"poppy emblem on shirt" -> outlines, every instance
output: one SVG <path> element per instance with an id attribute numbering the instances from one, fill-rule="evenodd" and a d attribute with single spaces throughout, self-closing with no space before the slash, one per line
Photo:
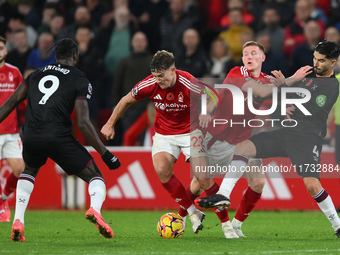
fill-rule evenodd
<path id="1" fill-rule="evenodd" d="M 306 86 L 309 86 L 312 82 L 312 80 L 309 80 L 306 84 Z"/>
<path id="2" fill-rule="evenodd" d="M 166 96 L 166 98 L 167 100 L 172 101 L 174 98 L 174 94 L 172 93 L 168 93 Z"/>
<path id="3" fill-rule="evenodd" d="M 0 80 L 2 80 L 2 81 L 6 79 L 6 75 L 4 73 L 0 73 Z"/>

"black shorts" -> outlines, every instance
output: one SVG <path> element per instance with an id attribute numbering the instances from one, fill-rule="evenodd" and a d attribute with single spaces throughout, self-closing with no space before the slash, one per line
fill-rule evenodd
<path id="1" fill-rule="evenodd" d="M 66 139 L 62 139 L 55 141 L 40 141 L 35 140 L 23 141 L 23 158 L 27 166 L 38 169 L 45 164 L 48 158 L 50 158 L 58 164 L 66 173 L 70 175 L 79 173 L 86 168 L 89 163 L 93 159 L 89 152 L 74 137 L 70 137 Z"/>
<path id="2" fill-rule="evenodd" d="M 320 168 L 320 158 L 322 147 L 322 138 L 316 134 L 303 132 L 296 132 L 299 131 L 292 128 L 283 128 L 273 131 L 260 133 L 248 139 L 253 142 L 256 148 L 256 158 L 285 157 L 289 157 L 298 174 L 303 177 L 312 177 L 319 178 L 318 166 Z"/>

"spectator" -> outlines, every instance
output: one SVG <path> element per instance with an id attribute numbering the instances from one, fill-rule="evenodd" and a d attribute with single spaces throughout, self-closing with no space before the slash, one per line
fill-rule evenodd
<path id="1" fill-rule="evenodd" d="M 227 44 L 222 38 L 216 38 L 212 43 L 210 52 L 210 56 L 211 66 L 209 74 L 213 77 L 216 78 L 222 78 L 224 79 L 232 68 L 235 67 L 235 63 L 232 57 Z"/>
<path id="2" fill-rule="evenodd" d="M 164 16 L 168 9 L 168 4 L 166 0 L 147 0 L 143 6 L 142 14 L 138 18 L 139 23 L 141 31 L 145 33 L 148 39 L 150 51 L 153 53 L 160 49 L 161 39 L 160 28 L 159 24 L 162 17 Z"/>
<path id="3" fill-rule="evenodd" d="M 112 11 L 109 12 L 103 15 L 101 19 L 100 27 L 103 28 L 109 25 L 109 24 L 113 19 L 114 21 L 115 14 L 115 10 L 119 8 L 120 7 L 124 7 L 129 9 L 129 1 L 127 0 L 112 0 Z M 130 12 L 129 18 L 134 24 L 136 27 L 138 24 L 138 22 L 135 16 L 131 13 Z M 159 0 L 155 0 L 157 1 Z"/>
<path id="4" fill-rule="evenodd" d="M 98 28 L 100 25 L 102 16 L 109 11 L 100 3 L 102 1 L 96 0 L 86 0 L 86 6 L 90 12 L 91 16 L 91 20 Z"/>
<path id="5" fill-rule="evenodd" d="M 115 18 L 110 22 L 108 26 L 100 30 L 98 35 L 96 39 L 97 43 L 97 47 L 103 51 L 104 57 L 104 67 L 106 71 L 105 78 L 103 82 L 103 88 L 104 94 L 101 101 L 102 105 L 101 108 L 110 108 L 113 106 L 111 97 L 112 85 L 113 78 L 119 62 L 123 58 L 130 54 L 130 42 L 133 34 L 135 33 L 136 29 L 133 22 L 129 19 L 130 11 L 125 7 L 120 7 L 115 10 Z"/>
<path id="6" fill-rule="evenodd" d="M 135 84 L 146 76 L 150 75 L 150 69 L 149 65 L 152 59 L 153 55 L 149 52 L 148 47 L 148 41 L 145 34 L 142 32 L 136 32 L 133 36 L 131 42 L 132 51 L 129 55 L 125 57 L 119 62 L 116 73 L 114 78 L 113 95 L 114 105 L 117 105 L 121 97 L 129 93 Z M 139 100 L 136 104 L 132 105 L 124 114 L 123 118 L 121 119 L 122 131 L 123 133 L 145 112 L 147 105 L 150 100 L 146 99 L 142 99 L 144 100 Z M 138 138 L 140 144 L 144 143 L 143 142 L 143 135 Z"/>
<path id="7" fill-rule="evenodd" d="M 277 10 L 274 6 L 275 5 L 268 5 L 264 10 L 263 14 L 262 19 L 264 26 L 262 30 L 258 33 L 263 33 L 267 34 L 270 38 L 271 48 L 272 49 L 277 52 L 283 54 L 284 31 L 284 30 L 280 25 L 280 16 Z"/>
<path id="8" fill-rule="evenodd" d="M 15 48 L 15 49 L 8 53 L 6 57 L 6 62 L 15 66 L 19 69 L 22 74 L 24 74 L 26 67 L 28 57 L 31 51 L 31 48 L 29 47 L 26 32 L 25 30 L 18 30 L 13 33 L 13 36 Z"/>
<path id="9" fill-rule="evenodd" d="M 28 43 L 30 48 L 34 48 L 38 37 L 37 32 L 30 26 L 26 25 L 24 16 L 20 14 L 14 14 L 10 19 L 8 25 L 8 29 L 6 33 L 6 41 L 7 39 L 6 45 L 7 49 L 9 52 L 15 48 L 14 45 L 13 32 L 17 31 L 18 30 L 25 30 L 28 38 Z"/>
<path id="10" fill-rule="evenodd" d="M 97 128 L 98 117 L 99 113 L 100 97 L 101 93 L 104 93 L 101 91 L 102 79 L 104 70 L 103 69 L 103 52 L 99 49 L 98 49 L 94 43 L 94 39 L 91 38 L 91 29 L 87 26 L 78 26 L 75 37 L 78 45 L 79 51 L 79 62 L 78 67 L 87 77 L 91 81 L 93 92 L 91 99 L 89 103 L 90 118 L 93 125 Z"/>
<path id="11" fill-rule="evenodd" d="M 34 4 L 34 0 L 19 0 L 17 7 L 18 12 L 24 16 L 25 18 L 26 25 L 32 26 L 35 30 L 40 26 L 41 22 L 41 18 L 36 9 L 35 11 Z"/>
<path id="12" fill-rule="evenodd" d="M 97 31 L 97 27 L 91 22 L 91 16 L 89 10 L 84 6 L 78 6 L 75 12 L 74 17 L 75 21 L 71 24 L 64 27 L 58 36 L 58 40 L 64 38 L 69 38 L 75 40 L 75 35 L 76 31 L 79 26 L 90 26 L 92 33 L 91 37 L 94 37 Z"/>
<path id="13" fill-rule="evenodd" d="M 323 10 L 319 7 L 317 5 L 318 0 L 308 0 L 310 5 L 311 5 L 312 9 L 312 11 L 310 17 L 315 20 L 321 20 L 323 22 L 324 26 L 326 26 L 328 22 L 328 19 L 325 14 Z"/>
<path id="14" fill-rule="evenodd" d="M 200 37 L 197 30 L 191 28 L 184 31 L 183 38 L 182 40 L 185 50 L 177 59 L 177 65 L 180 70 L 186 71 L 190 73 L 195 77 L 201 77 L 205 76 L 210 68 L 210 64 L 205 51 L 200 45 Z"/>
<path id="15" fill-rule="evenodd" d="M 312 7 L 309 2 L 309 0 L 297 0 L 295 6 L 295 10 L 296 14 L 294 19 L 289 26 L 285 27 L 284 50 L 284 51 L 288 58 L 290 57 L 295 47 L 305 42 L 306 38 L 304 34 L 304 27 L 307 22 L 312 19 L 311 16 L 312 11 Z M 324 23 L 319 19 L 316 20 L 319 24 L 321 28 L 321 33 L 323 36 L 324 30 Z"/>
<path id="16" fill-rule="evenodd" d="M 325 39 L 329 41 L 332 41 L 338 44 L 339 46 L 340 44 L 340 34 L 339 30 L 335 27 L 331 26 L 332 27 L 328 27 L 325 32 Z"/>
<path id="17" fill-rule="evenodd" d="M 161 48 L 172 52 L 176 58 L 183 52 L 182 39 L 183 34 L 186 29 L 195 27 L 196 18 L 189 16 L 185 15 L 185 9 L 184 11 L 185 5 L 184 0 L 170 0 L 169 11 L 165 16 L 161 18 L 160 23 L 161 38 L 162 42 L 161 44 Z"/>
<path id="18" fill-rule="evenodd" d="M 31 52 L 28 58 L 27 67 L 27 68 L 34 69 L 32 68 L 37 69 L 46 65 L 56 62 L 56 60 L 54 54 L 51 54 L 50 50 L 52 47 L 54 42 L 53 37 L 50 33 L 44 33 L 39 36 L 38 41 L 38 47 Z"/>
<path id="19" fill-rule="evenodd" d="M 37 30 L 37 31 L 39 35 L 44 32 L 50 32 L 50 22 L 54 16 L 58 14 L 58 10 L 56 5 L 54 4 L 49 3 L 45 3 L 44 7 L 42 11 L 42 17 L 41 24 Z"/>
<path id="20" fill-rule="evenodd" d="M 254 21 L 254 17 L 252 14 L 248 13 L 245 7 L 244 2 L 243 0 L 228 0 L 228 8 L 229 12 L 225 15 L 222 17 L 220 25 L 222 27 L 225 29 L 231 26 L 230 13 L 231 10 L 236 9 L 240 9 L 242 12 L 242 23 L 247 25 L 250 26 Z"/>
<path id="21" fill-rule="evenodd" d="M 219 37 L 224 39 L 229 46 L 231 53 L 232 51 L 234 61 L 237 63 L 241 61 L 242 49 L 241 37 L 241 33 L 244 31 L 248 31 L 253 33 L 253 30 L 248 26 L 243 23 L 242 12 L 240 9 L 233 9 L 229 11 L 230 25 L 229 29 L 220 33 Z"/>
<path id="22" fill-rule="evenodd" d="M 316 21 L 311 20 L 309 21 L 308 21 L 304 27 L 304 34 L 306 38 L 306 41 L 302 44 L 296 47 L 293 52 L 291 69 L 290 73 L 292 74 L 296 72 L 300 67 L 308 65 L 313 66 L 313 54 L 315 46 L 319 43 L 321 35 L 321 29 L 319 25 Z"/>
<path id="23" fill-rule="evenodd" d="M 276 70 L 281 70 L 282 74 L 283 73 L 286 77 L 288 73 L 288 70 L 286 62 L 282 54 L 272 49 L 271 44 L 270 36 L 268 34 L 264 33 L 260 33 L 257 37 L 257 42 L 261 43 L 265 49 L 264 53 L 265 53 L 266 58 L 262 65 L 262 72 L 266 73 L 267 74 L 271 74 L 271 71 Z"/>
<path id="24" fill-rule="evenodd" d="M 6 37 L 6 32 L 10 18 L 13 17 L 15 10 L 7 1 L 0 1 L 0 36 Z"/>

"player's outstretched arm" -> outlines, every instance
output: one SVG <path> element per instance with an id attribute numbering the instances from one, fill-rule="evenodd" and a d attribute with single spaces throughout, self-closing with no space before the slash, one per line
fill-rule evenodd
<path id="1" fill-rule="evenodd" d="M 309 74 L 313 72 L 313 67 L 308 65 L 306 65 L 297 70 L 294 74 L 286 79 L 286 83 L 289 87 L 290 86 L 306 77 Z"/>
<path id="2" fill-rule="evenodd" d="M 262 84 L 259 82 L 255 80 L 252 79 L 248 81 L 242 86 L 242 90 L 246 92 L 248 91 L 248 88 L 252 88 L 252 91 L 253 95 L 263 98 L 270 96 L 273 92 L 273 88 L 274 88 L 278 87 L 273 84 Z"/>
<path id="3" fill-rule="evenodd" d="M 101 132 L 103 135 L 107 140 L 112 139 L 114 138 L 115 134 L 114 127 L 116 123 L 118 120 L 131 105 L 137 101 L 132 97 L 131 93 L 128 93 L 127 95 L 122 98 L 114 109 L 113 112 L 108 120 L 104 126 L 102 127 Z"/>
<path id="4" fill-rule="evenodd" d="M 108 151 L 104 145 L 99 138 L 96 131 L 91 122 L 89 116 L 88 102 L 83 99 L 77 99 L 75 103 L 75 108 L 77 125 L 86 140 L 101 156 L 103 160 L 110 169 L 117 169 L 120 165 L 118 158 Z"/>
<path id="5" fill-rule="evenodd" d="M 13 93 L 0 108 L 0 123 L 16 108 L 19 104 L 27 98 L 28 89 L 26 85 L 24 83 L 20 83 L 16 90 Z"/>

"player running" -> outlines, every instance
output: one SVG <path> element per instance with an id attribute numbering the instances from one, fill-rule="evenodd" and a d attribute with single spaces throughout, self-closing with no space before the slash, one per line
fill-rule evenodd
<path id="1" fill-rule="evenodd" d="M 163 50 L 157 52 L 153 57 L 150 65 L 152 74 L 147 77 L 135 85 L 131 92 L 122 98 L 115 108 L 111 116 L 105 125 L 101 129 L 102 134 L 108 139 L 113 139 L 115 134 L 114 127 L 117 121 L 128 108 L 131 104 L 146 97 L 150 98 L 156 108 L 155 127 L 156 134 L 153 138 L 152 156 L 154 168 L 163 186 L 180 207 L 188 211 L 194 233 L 196 233 L 203 228 L 202 222 L 205 216 L 205 214 L 195 208 L 193 201 L 189 198 L 183 185 L 173 173 L 173 165 L 179 157 L 181 150 L 186 157 L 186 160 L 191 162 L 191 165 L 207 165 L 206 153 L 203 144 L 195 145 L 194 140 L 203 142 L 203 134 L 198 128 L 198 104 L 197 100 L 190 101 L 190 96 L 198 97 L 203 91 L 189 81 L 194 78 L 191 74 L 175 69 L 175 59 L 172 53 Z M 215 194 L 217 190 L 209 180 L 204 178 L 198 178 L 199 185 L 210 195 Z M 192 119 L 189 113 L 196 113 Z M 187 215 L 180 215 L 183 217 Z"/>
<path id="2" fill-rule="evenodd" d="M 106 190 L 104 179 L 101 173 L 89 152 L 73 137 L 70 115 L 75 107 L 77 124 L 88 143 L 96 149 L 110 169 L 117 169 L 120 165 L 118 158 L 108 151 L 99 138 L 89 119 L 88 101 L 91 97 L 92 90 L 91 84 L 82 72 L 75 68 L 79 56 L 78 45 L 72 40 L 67 38 L 59 41 L 55 44 L 55 52 L 57 63 L 48 65 L 33 72 L 20 84 L 13 94 L 0 108 L 0 122 L 2 122 L 18 104 L 27 98 L 27 106 L 25 122 L 23 128 L 23 156 L 25 163 L 25 168 L 18 181 L 17 188 L 15 214 L 11 237 L 12 241 L 25 241 L 24 233 L 24 215 L 34 186 L 35 178 L 41 166 L 50 158 L 63 168 L 68 175 L 74 174 L 89 184 L 89 192 L 91 199 L 90 208 L 86 213 L 86 218 L 97 227 L 101 235 L 107 238 L 113 238 L 113 232 L 109 225 L 105 222 L 100 213 L 102 204 L 105 198 Z"/>

